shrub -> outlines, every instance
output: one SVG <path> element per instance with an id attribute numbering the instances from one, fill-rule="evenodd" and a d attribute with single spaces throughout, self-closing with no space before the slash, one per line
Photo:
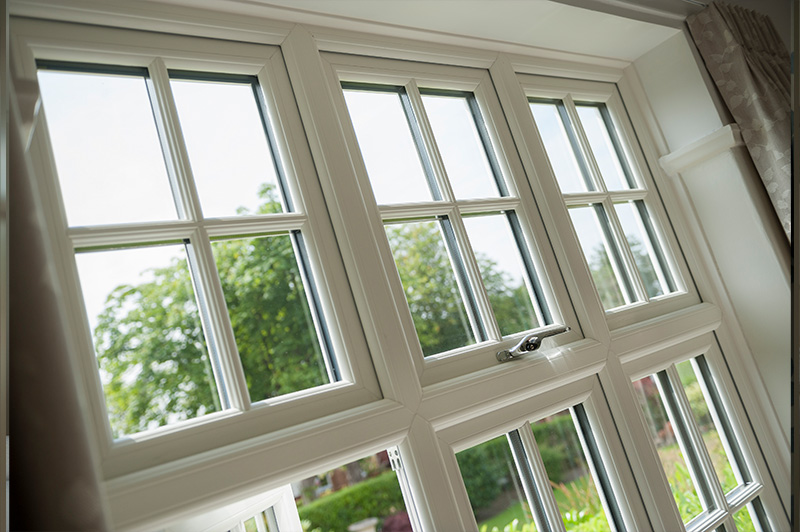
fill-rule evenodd
<path id="1" fill-rule="evenodd" d="M 388 471 L 380 475 L 357 484 L 340 490 L 298 508 L 298 512 L 301 520 L 309 522 L 309 528 L 318 528 L 323 532 L 346 532 L 349 525 L 370 517 L 384 518 L 392 514 L 405 509 L 402 494 L 394 472 Z"/>

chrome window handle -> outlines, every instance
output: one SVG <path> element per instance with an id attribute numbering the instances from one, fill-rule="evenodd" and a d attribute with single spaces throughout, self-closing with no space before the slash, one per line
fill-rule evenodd
<path id="1" fill-rule="evenodd" d="M 563 326 L 547 331 L 529 334 L 524 337 L 512 348 L 508 350 L 504 350 L 497 352 L 496 357 L 499 362 L 505 362 L 509 360 L 516 359 L 529 352 L 534 351 L 540 347 L 543 340 L 549 337 L 567 332 L 571 330 L 570 326 Z"/>

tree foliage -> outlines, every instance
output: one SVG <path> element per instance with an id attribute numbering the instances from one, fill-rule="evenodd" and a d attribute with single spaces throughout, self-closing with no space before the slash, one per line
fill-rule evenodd
<path id="1" fill-rule="evenodd" d="M 149 280 L 140 284 L 119 286 L 109 295 L 95 331 L 95 340 L 113 433 L 118 437 L 222 409 L 204 331 L 187 261 L 175 259 L 169 266 L 151 270 Z M 223 292 L 251 400 L 256 401 L 325 384 L 329 380 L 322 348 L 314 325 L 291 236 L 287 234 L 214 241 L 212 247 Z M 386 229 L 423 351 L 426 356 L 474 343 L 475 338 L 438 221 L 389 224 Z M 476 256 L 488 295 L 503 335 L 530 329 L 538 325 L 527 286 L 514 280 L 490 258 L 480 254 Z M 263 200 L 259 213 L 282 212 L 274 187 L 265 186 L 261 192 Z M 613 276 L 607 264 L 602 267 Z"/>

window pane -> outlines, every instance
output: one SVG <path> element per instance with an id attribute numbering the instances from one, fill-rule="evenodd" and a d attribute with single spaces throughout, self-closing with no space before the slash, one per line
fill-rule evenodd
<path id="1" fill-rule="evenodd" d="M 649 376 L 632 383 L 643 412 L 645 420 L 656 447 L 683 522 L 687 522 L 701 513 L 703 508 L 683 454 L 680 448 L 672 423 L 669 418 L 656 382 L 653 376 Z"/>
<path id="2" fill-rule="evenodd" d="M 178 219 L 143 71 L 141 76 L 48 71 L 41 70 L 38 74 L 59 181 L 69 226 L 108 224 Z"/>
<path id="3" fill-rule="evenodd" d="M 214 255 L 248 387 L 251 400 L 257 401 L 330 383 L 325 361 L 290 236 L 269 237 L 218 241 L 212 243 Z"/>
<path id="4" fill-rule="evenodd" d="M 298 505 L 299 516 L 305 530 L 340 531 L 347 531 L 350 525 L 366 521 L 372 523 L 376 530 L 411 530 L 410 520 L 396 473 L 392 471 L 388 453 L 383 451 L 292 484 L 292 488 Z"/>
<path id="5" fill-rule="evenodd" d="M 424 355 L 427 356 L 475 343 L 475 339 L 450 258 L 438 221 L 387 224 L 386 231 Z"/>
<path id="6" fill-rule="evenodd" d="M 578 192 L 593 190 L 594 186 L 590 189 L 580 167 L 566 130 L 555 104 L 549 103 L 531 102 L 530 106 L 554 173 L 561 189 L 562 193 Z"/>
<path id="7" fill-rule="evenodd" d="M 539 451 L 552 486 L 554 495 L 567 531 L 611 531 L 598 491 L 593 479 L 569 410 L 565 410 L 559 413 L 531 424 Z"/>
<path id="8" fill-rule="evenodd" d="M 93 334 L 112 432 L 115 437 L 133 433 L 220 410 L 220 402 L 201 324 L 187 261 L 184 245 L 169 245 L 96 252 L 77 253 L 76 258 L 86 309 Z"/>
<path id="9" fill-rule="evenodd" d="M 689 360 L 675 364 L 696 422 L 699 428 L 719 480 L 724 491 L 728 492 L 739 484 L 736 478 L 726 451 L 717 428 L 714 423 L 710 410 L 709 404 L 706 400 L 691 361 Z"/>
<path id="10" fill-rule="evenodd" d="M 466 199 L 499 196 L 498 188 L 484 148 L 482 143 L 466 98 L 423 95 L 422 99 L 451 185 L 457 199 Z"/>
<path id="11" fill-rule="evenodd" d="M 263 518 L 259 515 L 249 519 L 244 522 L 244 528 L 245 532 L 258 532 L 258 528 L 257 526 L 256 519 L 260 519 L 263 524 Z"/>
<path id="12" fill-rule="evenodd" d="M 641 201 L 630 201 L 623 203 L 618 203 L 614 205 L 619 220 L 636 263 L 647 293 L 649 297 L 656 297 L 670 291 L 668 280 L 669 272 L 662 268 L 655 247 L 659 245 L 648 237 L 639 209 L 644 207 Z"/>
<path id="13" fill-rule="evenodd" d="M 481 272 L 483 282 L 488 294 L 494 313 L 502 334 L 506 335 L 538 327 L 540 323 L 534 306 L 533 291 L 529 286 L 524 264 L 506 215 L 467 216 L 463 219 L 469 239 Z"/>
<path id="14" fill-rule="evenodd" d="M 537 530 L 506 436 L 501 436 L 455 454 L 476 521 L 481 531 L 485 525 L 487 532 L 501 531 L 514 520 L 530 528 L 526 529 L 532 532 Z"/>
<path id="15" fill-rule="evenodd" d="M 594 157 L 606 186 L 610 190 L 621 190 L 630 188 L 618 155 L 615 149 L 600 110 L 597 106 L 590 106 L 582 105 L 576 107 L 580 120 L 589 142 Z"/>
<path id="16" fill-rule="evenodd" d="M 345 90 L 344 94 L 367 171 L 378 204 L 430 201 L 432 197 L 423 168 L 419 153 L 413 139 L 412 133 L 398 93 L 394 92 L 376 92 Z"/>
<path id="17" fill-rule="evenodd" d="M 277 198 L 278 178 L 252 84 L 172 79 L 170 83 L 178 112 L 179 118 L 204 216 L 215 217 L 262 213 L 281 212 L 282 208 L 278 202 L 266 202 L 268 190 Z"/>
<path id="18" fill-rule="evenodd" d="M 759 532 L 763 529 L 755 524 L 758 522 L 757 516 L 757 512 L 755 511 L 754 504 L 750 504 L 741 509 L 732 516 L 738 532 Z M 760 504 L 760 502 L 757 498 L 754 502 L 756 504 Z"/>
<path id="19" fill-rule="evenodd" d="M 623 293 L 618 263 L 612 259 L 614 251 L 604 233 L 609 230 L 604 220 L 599 219 L 597 209 L 602 209 L 602 207 L 592 205 L 585 207 L 571 207 L 569 212 L 590 270 L 605 310 L 621 306 L 626 303 Z"/>

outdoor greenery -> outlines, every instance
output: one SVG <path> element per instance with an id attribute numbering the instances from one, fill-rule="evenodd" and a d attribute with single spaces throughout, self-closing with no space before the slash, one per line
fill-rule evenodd
<path id="1" fill-rule="evenodd" d="M 321 532 L 346 532 L 349 525 L 371 517 L 383 518 L 401 511 L 405 510 L 403 496 L 395 473 L 391 470 L 324 496 L 298 508 L 300 518 L 307 530 L 317 529 Z"/>

